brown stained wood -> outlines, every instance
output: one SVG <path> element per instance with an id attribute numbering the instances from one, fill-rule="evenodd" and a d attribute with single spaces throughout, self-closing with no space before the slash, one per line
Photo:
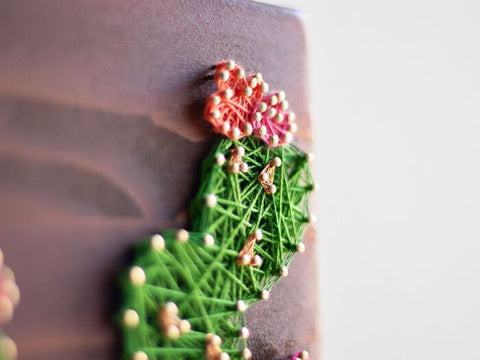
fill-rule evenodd
<path id="1" fill-rule="evenodd" d="M 212 137 L 202 119 L 203 99 L 213 86 L 204 76 L 209 68 L 219 60 L 233 58 L 250 72 L 261 71 L 272 87 L 285 89 L 298 118 L 300 136 L 297 142 L 304 148 L 310 147 L 310 123 L 306 93 L 305 43 L 302 25 L 297 14 L 291 11 L 244 1 L 112 0 L 16 0 L 0 4 L 0 245 L 10 266 L 14 268 L 22 294 L 21 304 L 6 331 L 18 343 L 21 360 L 87 360 L 119 359 L 118 345 L 110 315 L 118 302 L 114 279 L 129 259 L 129 249 L 140 238 L 156 230 L 184 226 L 188 221 L 188 205 L 196 190 L 201 162 L 212 146 Z M 306 240 L 308 251 L 298 256 L 292 266 L 289 277 L 280 282 L 268 301 L 255 305 L 248 313 L 252 336 L 250 345 L 257 359 L 268 359 L 307 347 L 318 360 L 318 341 L 315 241 L 311 232 Z"/>

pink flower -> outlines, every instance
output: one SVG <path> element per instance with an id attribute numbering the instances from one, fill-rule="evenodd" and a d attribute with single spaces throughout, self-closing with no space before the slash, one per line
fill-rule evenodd
<path id="1" fill-rule="evenodd" d="M 280 91 L 266 96 L 259 102 L 252 115 L 252 121 L 254 128 L 255 136 L 261 139 L 270 146 L 274 147 L 290 143 L 293 137 L 293 135 L 297 130 L 297 126 L 295 122 L 295 114 L 288 111 L 289 104 L 283 91 Z"/>
<path id="2" fill-rule="evenodd" d="M 246 77 L 244 70 L 232 61 L 218 63 L 214 75 L 218 90 L 208 98 L 204 113 L 205 119 L 213 125 L 213 130 L 235 140 L 252 134 L 253 130 L 253 125 L 249 121 L 251 114 L 261 99 L 266 88 L 261 74 L 257 74 Z"/>

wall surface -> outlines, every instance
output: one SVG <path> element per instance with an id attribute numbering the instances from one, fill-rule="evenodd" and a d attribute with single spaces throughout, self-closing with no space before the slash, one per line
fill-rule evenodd
<path id="1" fill-rule="evenodd" d="M 480 271 L 480 98 L 480 51 L 478 39 L 480 32 L 480 5 L 479 1 L 387 0 L 344 1 L 322 0 L 271 0 L 275 4 L 303 10 L 307 19 L 310 45 L 311 102 L 315 117 L 314 127 L 317 161 L 317 176 L 323 187 L 317 199 L 322 271 L 323 360 L 467 360 L 480 359 L 480 293 L 478 282 Z"/>

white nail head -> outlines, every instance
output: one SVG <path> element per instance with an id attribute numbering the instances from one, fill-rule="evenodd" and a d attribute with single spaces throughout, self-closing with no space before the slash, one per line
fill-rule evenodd
<path id="1" fill-rule="evenodd" d="M 267 300 L 269 299 L 270 293 L 268 290 L 262 290 L 261 294 L 261 298 L 266 301 Z"/>
<path id="2" fill-rule="evenodd" d="M 149 359 L 146 353 L 142 351 L 139 351 L 135 352 L 132 358 L 132 360 L 149 360 Z"/>
<path id="3" fill-rule="evenodd" d="M 258 267 L 259 267 L 263 264 L 263 260 L 260 255 L 255 255 L 254 258 L 254 264 Z"/>
<path id="4" fill-rule="evenodd" d="M 295 120 L 296 116 L 297 115 L 293 112 L 290 112 L 288 115 L 288 121 L 291 122 Z"/>
<path id="5" fill-rule="evenodd" d="M 286 96 L 286 95 L 285 91 L 282 90 L 278 92 L 277 95 L 279 101 L 281 101 L 285 100 Z"/>
<path id="6" fill-rule="evenodd" d="M 259 130 L 259 136 L 262 137 L 266 135 L 267 131 L 267 129 L 265 125 L 262 125 Z"/>
<path id="7" fill-rule="evenodd" d="M 156 234 L 152 236 L 150 242 L 152 249 L 159 252 L 165 249 L 165 241 L 163 237 L 159 234 Z"/>
<path id="8" fill-rule="evenodd" d="M 280 270 L 280 275 L 283 277 L 287 277 L 289 273 L 288 268 L 286 266 L 282 266 Z"/>
<path id="9" fill-rule="evenodd" d="M 245 155 L 245 148 L 241 146 L 237 146 L 236 149 L 237 156 L 238 155 L 242 157 Z"/>
<path id="10" fill-rule="evenodd" d="M 286 132 L 284 135 L 284 141 L 287 143 L 291 142 L 293 138 L 293 134 L 290 132 Z"/>
<path id="11" fill-rule="evenodd" d="M 203 237 L 203 241 L 206 246 L 213 246 L 215 244 L 215 240 L 213 236 L 211 234 L 207 234 Z"/>
<path id="12" fill-rule="evenodd" d="M 206 197 L 205 202 L 207 207 L 211 208 L 217 205 L 217 197 L 213 194 L 208 194 Z"/>
<path id="13" fill-rule="evenodd" d="M 249 84 L 252 89 L 256 88 L 258 84 L 258 81 L 256 77 L 254 77 L 250 80 L 250 84 Z"/>
<path id="14" fill-rule="evenodd" d="M 239 69 L 236 73 L 236 77 L 239 79 L 243 79 L 245 76 L 245 71 L 243 69 Z"/>
<path id="15" fill-rule="evenodd" d="M 223 91 L 224 98 L 225 97 L 227 99 L 231 99 L 234 95 L 234 91 L 232 89 L 228 88 Z"/>
<path id="16" fill-rule="evenodd" d="M 231 165 L 230 171 L 233 173 L 238 173 L 240 170 L 240 165 L 237 163 L 235 163 Z"/>
<path id="17" fill-rule="evenodd" d="M 244 91 L 244 94 L 248 97 L 252 96 L 253 92 L 252 88 L 250 87 L 246 87 Z"/>
<path id="18" fill-rule="evenodd" d="M 279 113 L 277 113 L 274 117 L 274 118 L 277 123 L 281 123 L 282 122 L 284 118 L 283 114 Z"/>
<path id="19" fill-rule="evenodd" d="M 178 231 L 176 236 L 177 240 L 181 243 L 186 243 L 189 239 L 189 232 L 184 229 L 182 229 Z"/>
<path id="20" fill-rule="evenodd" d="M 250 360 L 252 356 L 252 355 L 251 351 L 247 348 L 244 348 L 242 352 L 242 358 L 246 360 Z"/>
<path id="21" fill-rule="evenodd" d="M 2 276 L 4 280 L 9 280 L 13 282 L 15 282 L 15 275 L 12 269 L 7 266 L 4 265 L 3 268 L 0 269 L 0 276 Z"/>
<path id="22" fill-rule="evenodd" d="M 225 155 L 221 153 L 219 154 L 217 154 L 216 159 L 217 165 L 222 166 L 223 166 L 226 160 Z"/>
<path id="23" fill-rule="evenodd" d="M 218 95 L 214 95 L 212 96 L 211 96 L 210 100 L 213 105 L 217 105 L 219 104 L 221 100 L 219 96 Z"/>
<path id="24" fill-rule="evenodd" d="M 218 110 L 214 110 L 211 114 L 213 118 L 218 119 L 221 117 L 221 112 Z"/>
<path id="25" fill-rule="evenodd" d="M 278 157 L 274 157 L 273 162 L 275 166 L 276 167 L 280 167 L 282 163 L 282 160 Z"/>
<path id="26" fill-rule="evenodd" d="M 311 224 L 316 222 L 317 220 L 317 218 L 315 214 L 310 214 L 308 217 L 308 222 L 311 223 Z"/>
<path id="27" fill-rule="evenodd" d="M 230 72 L 227 70 L 222 70 L 220 73 L 220 78 L 222 81 L 226 81 L 228 80 L 230 76 Z"/>
<path id="28" fill-rule="evenodd" d="M 220 336 L 213 334 L 208 334 L 207 337 L 207 341 L 209 341 L 212 345 L 219 346 L 221 345 L 223 341 L 222 340 Z"/>
<path id="29" fill-rule="evenodd" d="M 260 102 L 258 106 L 258 110 L 262 113 L 266 111 L 268 106 L 267 105 L 265 102 Z"/>
<path id="30" fill-rule="evenodd" d="M 238 311 L 241 312 L 245 312 L 247 309 L 247 304 L 242 300 L 238 300 L 236 306 Z"/>
<path id="31" fill-rule="evenodd" d="M 273 134 L 275 135 L 271 136 L 270 140 L 271 144 L 275 146 L 278 145 L 279 141 L 279 138 L 277 134 Z"/>
<path id="32" fill-rule="evenodd" d="M 171 339 L 175 339 L 179 338 L 180 334 L 180 329 L 176 326 L 172 324 L 167 327 L 166 332 L 167 337 Z"/>
<path id="33" fill-rule="evenodd" d="M 268 115 L 270 118 L 274 117 L 277 113 L 277 109 L 273 107 L 269 109 L 268 110 Z"/>
<path id="34" fill-rule="evenodd" d="M 272 95 L 270 98 L 270 104 L 274 106 L 275 105 L 278 103 L 278 99 L 276 95 Z"/>
<path id="35" fill-rule="evenodd" d="M 18 355 L 18 352 L 17 347 L 15 343 L 10 337 L 4 335 L 0 335 L 0 358 L 6 360 L 16 360 Z"/>
<path id="36" fill-rule="evenodd" d="M 167 302 L 165 305 L 165 310 L 168 314 L 173 315 L 177 315 L 178 313 L 178 309 L 177 305 L 173 302 Z"/>
<path id="37" fill-rule="evenodd" d="M 280 106 L 282 110 L 287 110 L 289 107 L 289 102 L 286 100 L 285 100 L 281 102 Z"/>
<path id="38" fill-rule="evenodd" d="M 307 153 L 306 156 L 306 161 L 311 164 L 312 163 L 314 162 L 315 158 L 314 154 L 312 153 Z"/>
<path id="39" fill-rule="evenodd" d="M 269 176 L 268 173 L 262 173 L 261 177 L 263 181 L 267 181 L 269 180 Z"/>
<path id="40" fill-rule="evenodd" d="M 246 265 L 250 264 L 251 260 L 251 259 L 250 255 L 246 254 L 245 254 L 241 256 L 241 261 L 243 265 Z"/>
<path id="41" fill-rule="evenodd" d="M 230 129 L 231 127 L 229 122 L 225 121 L 222 126 L 222 129 L 224 133 L 227 133 Z"/>
<path id="42" fill-rule="evenodd" d="M 309 356 L 309 355 L 308 351 L 305 351 L 305 350 L 301 352 L 300 357 L 301 360 L 308 360 Z"/>
<path id="43" fill-rule="evenodd" d="M 240 129 L 238 127 L 234 127 L 232 131 L 232 135 L 234 139 L 238 139 L 240 136 Z"/>
<path id="44" fill-rule="evenodd" d="M 254 120 L 258 122 L 260 122 L 262 118 L 262 116 L 260 112 L 255 112 L 254 116 Z"/>
<path id="45" fill-rule="evenodd" d="M 141 267 L 137 266 L 135 266 L 130 269 L 129 275 L 131 282 L 135 285 L 143 285 L 146 281 L 146 275 L 144 271 Z"/>
<path id="46" fill-rule="evenodd" d="M 269 190 L 271 194 L 275 194 L 277 192 L 277 188 L 275 184 L 271 184 L 269 188 Z"/>
<path id="47" fill-rule="evenodd" d="M 230 355 L 228 353 L 222 352 L 220 356 L 220 360 L 230 360 Z"/>
<path id="48" fill-rule="evenodd" d="M 263 238 L 263 234 L 261 230 L 260 229 L 256 229 L 258 230 L 255 230 L 254 234 L 257 241 L 261 241 Z"/>
<path id="49" fill-rule="evenodd" d="M 134 328 L 138 326 L 140 322 L 140 319 L 138 314 L 135 310 L 129 309 L 124 312 L 123 319 L 124 324 L 129 328 Z"/>
<path id="50" fill-rule="evenodd" d="M 14 310 L 14 306 L 10 299 L 7 297 L 2 295 L 1 297 L 0 295 L 0 324 L 8 323 L 13 317 Z"/>
<path id="51" fill-rule="evenodd" d="M 8 279 L 4 279 L 3 284 L 3 291 L 7 296 L 10 300 L 13 306 L 14 307 L 18 306 L 20 301 L 20 292 L 18 287 L 14 281 Z"/>
<path id="52" fill-rule="evenodd" d="M 245 162 L 241 164 L 240 166 L 240 170 L 243 174 L 244 173 L 248 172 L 249 167 L 248 163 Z"/>
<path id="53" fill-rule="evenodd" d="M 228 60 L 226 64 L 229 71 L 230 69 L 230 71 L 233 70 L 235 67 L 235 62 L 232 60 Z"/>
<path id="54" fill-rule="evenodd" d="M 296 246 L 297 252 L 302 253 L 304 252 L 306 248 L 305 247 L 304 243 L 302 242 L 298 243 Z"/>
<path id="55" fill-rule="evenodd" d="M 261 86 L 261 89 L 263 93 L 267 93 L 269 89 L 269 84 L 265 82 L 263 82 Z"/>
<path id="56" fill-rule="evenodd" d="M 289 126 L 289 131 L 292 133 L 296 133 L 298 129 L 298 125 L 297 124 L 293 122 L 294 123 L 290 123 Z"/>
<path id="57" fill-rule="evenodd" d="M 181 320 L 179 326 L 180 333 L 185 334 L 191 331 L 191 325 L 188 320 Z"/>
<path id="58" fill-rule="evenodd" d="M 263 80 L 263 75 L 259 72 L 257 73 L 255 74 L 257 75 L 255 75 L 258 81 L 258 83 L 261 83 Z"/>
<path id="59" fill-rule="evenodd" d="M 244 131 L 247 136 L 252 134 L 253 132 L 253 127 L 251 123 L 246 123 L 245 126 Z"/>
<path id="60" fill-rule="evenodd" d="M 249 338 L 250 334 L 249 330 L 247 329 L 249 328 L 243 327 L 240 330 L 240 338 L 244 339 L 245 340 Z"/>

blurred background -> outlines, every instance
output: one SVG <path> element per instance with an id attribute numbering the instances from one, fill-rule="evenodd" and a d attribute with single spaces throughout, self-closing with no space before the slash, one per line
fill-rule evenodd
<path id="1" fill-rule="evenodd" d="M 480 53 L 478 37 L 480 33 L 480 1 L 413 0 L 397 1 L 272 0 L 268 3 L 299 9 L 304 13 L 310 48 L 310 82 L 316 152 L 316 174 L 323 187 L 316 200 L 319 221 L 318 228 L 321 245 L 321 284 L 324 360 L 480 359 L 480 291 L 479 287 L 480 265 Z"/>

